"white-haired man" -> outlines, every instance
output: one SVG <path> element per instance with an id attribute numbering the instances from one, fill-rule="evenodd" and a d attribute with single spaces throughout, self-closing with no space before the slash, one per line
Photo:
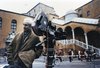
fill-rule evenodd
<path id="1" fill-rule="evenodd" d="M 40 43 L 40 40 L 38 36 L 33 32 L 32 27 L 32 23 L 34 23 L 32 18 L 25 18 L 23 23 L 24 27 L 24 31 L 23 32 L 16 35 L 12 42 L 8 47 L 7 49 L 8 61 L 9 66 L 6 66 L 6 68 L 32 68 L 32 64 L 34 60 L 34 59 L 38 58 L 41 54 L 42 53 L 42 49 L 43 47 L 42 46 L 38 47 L 34 46 L 39 43 Z"/>

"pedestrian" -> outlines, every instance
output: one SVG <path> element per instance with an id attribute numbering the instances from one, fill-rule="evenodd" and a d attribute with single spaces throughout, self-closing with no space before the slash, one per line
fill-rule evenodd
<path id="1" fill-rule="evenodd" d="M 92 54 L 93 59 L 96 59 L 96 54 L 95 49 Z"/>
<path id="2" fill-rule="evenodd" d="M 88 57 L 87 50 L 85 50 L 84 53 L 85 60 L 88 61 Z"/>
<path id="3" fill-rule="evenodd" d="M 69 57 L 68 55 L 69 59 L 69 61 L 72 62 L 74 54 L 73 50 L 71 49 L 69 49 L 68 53 Z"/>
<path id="4" fill-rule="evenodd" d="M 92 61 L 92 53 L 91 49 L 88 49 L 87 51 L 88 57 L 88 61 Z"/>
<path id="5" fill-rule="evenodd" d="M 62 54 L 62 50 L 58 50 L 56 58 L 57 58 L 61 61 L 59 62 L 62 62 L 62 56 L 61 58 Z"/>
<path id="6" fill-rule="evenodd" d="M 34 59 L 39 58 L 40 54 L 41 55 L 43 47 L 41 46 L 34 46 L 41 42 L 38 36 L 33 32 L 32 27 L 32 23 L 34 23 L 32 18 L 25 18 L 23 24 L 24 25 L 24 29 L 22 30 L 25 30 L 21 33 L 18 33 L 10 44 L 7 48 L 7 56 L 8 60 L 7 58 L 9 66 L 5 66 L 4 68 L 32 68 L 32 64 L 34 60 Z"/>
<path id="7" fill-rule="evenodd" d="M 78 60 L 81 60 L 82 62 L 82 53 L 79 49 L 78 54 Z"/>

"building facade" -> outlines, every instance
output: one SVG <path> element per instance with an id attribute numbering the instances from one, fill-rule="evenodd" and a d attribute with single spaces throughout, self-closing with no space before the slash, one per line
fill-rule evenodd
<path id="1" fill-rule="evenodd" d="M 88 3 L 76 9 L 76 10 L 78 13 L 80 17 L 91 18 L 100 18 L 100 0 L 93 0 Z"/>
<path id="2" fill-rule="evenodd" d="M 99 23 L 100 25 L 99 19 L 87 18 L 79 17 L 78 13 L 74 11 L 70 11 L 72 12 L 68 12 L 68 14 L 67 14 L 60 19 L 56 19 L 52 21 L 55 23 L 60 23 L 56 25 L 57 28 L 56 29 L 58 33 L 58 37 L 62 38 L 62 39 L 57 41 L 57 49 L 61 49 L 60 50 L 62 49 L 63 53 L 66 54 L 67 54 L 69 49 L 73 49 L 76 55 L 78 51 L 78 50 L 83 51 L 89 49 L 91 49 L 93 51 L 95 50 L 100 56 L 100 39 L 99 41 L 100 37 L 100 30 Z"/>
<path id="3" fill-rule="evenodd" d="M 60 31 L 62 33 L 58 36 L 65 35 L 63 36 L 67 38 L 63 38 L 62 36 L 63 40 L 61 40 L 57 41 L 57 45 L 55 45 L 59 48 L 57 49 L 62 49 L 66 55 L 68 51 L 68 49 L 72 49 L 76 51 L 77 53 L 79 49 L 80 50 L 82 51 L 88 49 L 95 50 L 100 56 L 100 39 L 99 41 L 100 37 L 100 8 L 99 3 L 100 5 L 100 0 L 93 0 L 88 3 L 78 8 L 74 11 L 71 11 L 67 12 L 67 14 L 60 18 L 59 18 L 57 22 L 60 23 L 56 25 L 58 32 Z"/>
<path id="4" fill-rule="evenodd" d="M 51 21 L 52 18 L 58 18 L 59 17 L 55 12 L 54 8 L 49 6 L 42 3 L 39 3 L 30 10 L 26 13 L 24 14 L 26 15 L 34 17 L 40 12 L 44 12 L 48 17 Z"/>
<path id="5" fill-rule="evenodd" d="M 18 33 L 23 31 L 23 21 L 25 17 L 29 17 L 21 14 L 20 14 L 8 11 L 2 10 L 0 10 L 0 48 L 4 48 L 5 46 L 6 39 L 10 32 L 14 32 Z"/>

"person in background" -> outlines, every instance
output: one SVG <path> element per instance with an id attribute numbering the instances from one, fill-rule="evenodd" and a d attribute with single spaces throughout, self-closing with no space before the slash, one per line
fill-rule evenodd
<path id="1" fill-rule="evenodd" d="M 92 53 L 91 49 L 88 49 L 87 51 L 88 57 L 88 61 L 92 61 Z"/>
<path id="2" fill-rule="evenodd" d="M 84 50 L 84 56 L 86 61 L 88 61 L 88 57 L 87 50 Z"/>
<path id="3" fill-rule="evenodd" d="M 93 56 L 93 59 L 96 59 L 96 53 L 94 49 L 92 56 Z"/>
<path id="4" fill-rule="evenodd" d="M 69 49 L 68 53 L 69 57 L 69 61 L 72 62 L 74 54 L 73 49 Z"/>
<path id="5" fill-rule="evenodd" d="M 78 52 L 78 60 L 81 60 L 82 62 L 82 54 L 80 50 Z"/>
<path id="6" fill-rule="evenodd" d="M 62 54 L 62 50 L 59 49 L 56 54 L 56 59 L 57 57 L 60 61 L 61 63 L 62 61 L 62 56 L 61 58 Z"/>

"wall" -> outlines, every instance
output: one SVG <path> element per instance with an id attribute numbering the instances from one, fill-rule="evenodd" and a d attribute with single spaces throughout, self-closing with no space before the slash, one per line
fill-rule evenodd
<path id="1" fill-rule="evenodd" d="M 0 37 L 0 48 L 4 48 L 5 47 L 5 43 L 6 37 L 7 37 L 9 32 L 11 32 L 11 22 L 14 18 L 17 22 L 17 26 L 16 33 L 21 33 L 23 30 L 23 24 L 22 23 L 24 18 L 26 17 L 28 17 L 20 14 L 19 14 L 7 11 L 1 10 L 0 11 L 0 16 L 2 19 L 2 29 L 0 31 L 1 31 L 0 34 L 1 32 Z"/>
<path id="2" fill-rule="evenodd" d="M 75 10 L 78 11 L 79 14 L 82 14 L 82 17 L 89 18 L 99 18 L 100 16 L 100 0 L 92 0 L 92 1 L 84 5 L 77 9 Z M 87 12 L 89 12 L 89 15 L 87 17 Z"/>

